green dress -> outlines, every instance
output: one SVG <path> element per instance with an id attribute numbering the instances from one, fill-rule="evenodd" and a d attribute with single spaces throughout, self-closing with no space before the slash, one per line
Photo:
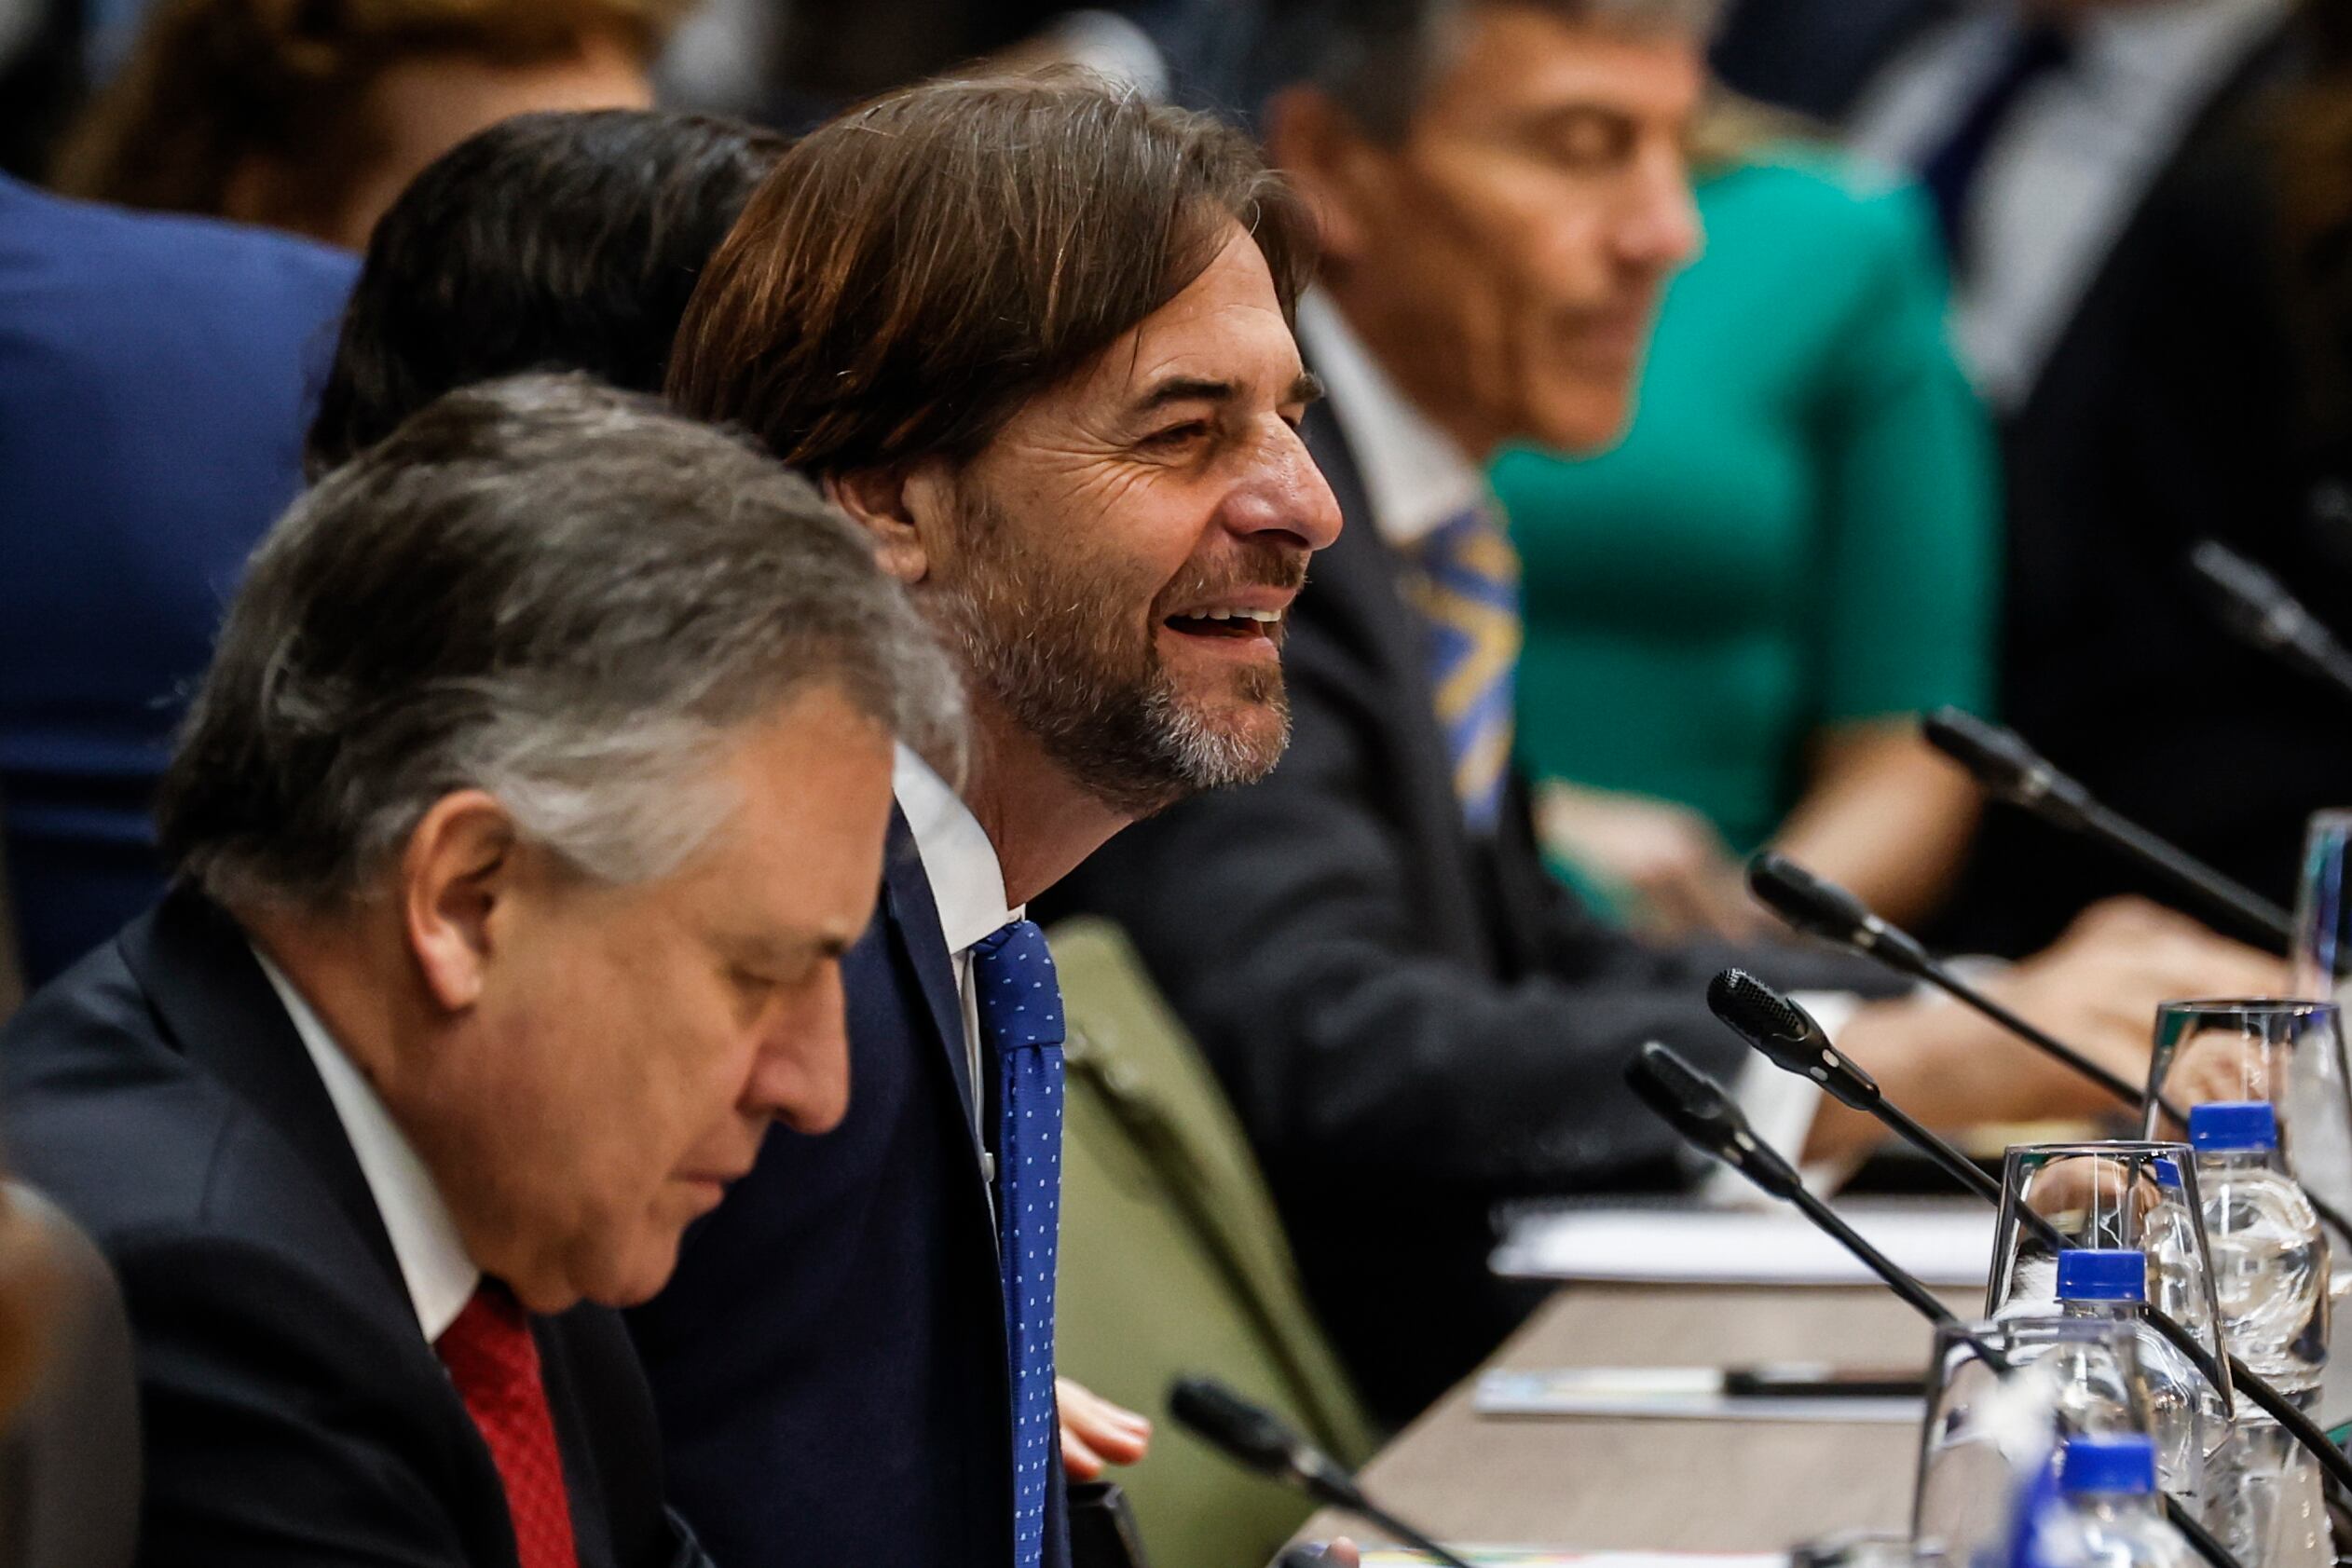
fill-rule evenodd
<path id="1" fill-rule="evenodd" d="M 1619 448 L 1582 461 L 1520 450 L 1500 457 L 1492 473 L 1524 561 L 1526 645 L 1517 688 L 1520 760 L 1532 775 L 1666 798 L 1698 809 L 1743 854 L 1771 836 L 1805 787 L 1809 742 L 1823 726 L 1911 713 L 1948 702 L 1983 712 L 1990 698 L 1996 579 L 1996 481 L 1988 426 L 1954 360 L 1944 331 L 1945 279 L 1926 203 L 1914 187 L 1880 185 L 1830 156 L 1794 152 L 1763 157 L 1707 179 L 1698 191 L 1706 249 L 1668 289 L 1631 431 Z"/>

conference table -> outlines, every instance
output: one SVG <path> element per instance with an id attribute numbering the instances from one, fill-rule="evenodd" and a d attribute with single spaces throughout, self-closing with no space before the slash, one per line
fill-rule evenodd
<path id="1" fill-rule="evenodd" d="M 1775 1552 L 1803 1541 L 1854 1528 L 1900 1529 L 1908 1520 L 1916 1437 L 1915 1425 L 1636 1418 L 1491 1417 L 1473 1411 L 1473 1375 L 1397 1436 L 1361 1472 L 1368 1492 L 1390 1509 L 1452 1544 L 1527 1545 L 1602 1550 Z M 1486 1364 L 1518 1370 L 1567 1366 L 1714 1366 L 1796 1360 L 1874 1367 L 1924 1367 L 1932 1334 L 1921 1318 L 1880 1288 L 1581 1284 L 1560 1289 Z M 1379 1540 L 1376 1533 L 1326 1512 L 1310 1520 L 1299 1538 Z M 1953 1293 L 1946 1299 L 1966 1311 L 1976 1293 Z"/>

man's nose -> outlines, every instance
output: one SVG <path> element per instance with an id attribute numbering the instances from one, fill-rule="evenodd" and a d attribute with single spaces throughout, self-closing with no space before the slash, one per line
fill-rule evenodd
<path id="1" fill-rule="evenodd" d="M 1227 498 L 1222 516 L 1227 528 L 1237 534 L 1287 533 L 1309 552 L 1322 550 L 1337 539 L 1343 520 L 1332 489 L 1297 431 L 1284 424 L 1258 447 L 1240 484 Z"/>
<path id="2" fill-rule="evenodd" d="M 843 989 L 838 962 L 829 962 L 801 993 L 782 1008 L 761 1044 L 744 1107 L 748 1111 L 773 1116 L 798 1132 L 815 1134 L 829 1131 L 842 1121 L 849 1104 L 850 1071 Z"/>
<path id="3" fill-rule="evenodd" d="M 1702 244 L 1703 233 L 1686 159 L 1678 153 L 1657 155 L 1641 168 L 1617 227 L 1617 248 L 1622 261 L 1662 271 L 1675 269 L 1696 257 Z"/>

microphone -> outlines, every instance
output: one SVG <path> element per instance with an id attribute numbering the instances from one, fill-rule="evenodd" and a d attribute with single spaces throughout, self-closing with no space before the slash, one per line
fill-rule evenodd
<path id="1" fill-rule="evenodd" d="M 2006 1359 L 1975 1336 L 1922 1283 L 1885 1257 L 1798 1181 L 1785 1193 L 1757 1179 L 1758 1169 L 1791 1170 L 1784 1157 L 1757 1139 L 1723 1088 L 1661 1043 L 1649 1042 L 1626 1066 L 1628 1086 L 1694 1148 L 1726 1161 L 1772 1196 L 1785 1198 L 1874 1274 L 1898 1296 L 1933 1323 L 1960 1334 L 1993 1367 L 2006 1369 Z M 2213 1568 L 2242 1568 L 2234 1556 L 2171 1496 L 2163 1494 L 2165 1515 Z M 1743 1136 L 1747 1148 L 1739 1161 L 1727 1158 L 1723 1149 L 1736 1140 Z"/>
<path id="2" fill-rule="evenodd" d="M 2057 769 L 2013 730 L 1985 721 L 1960 709 L 1947 705 L 1921 719 L 1922 733 L 1931 744 L 1967 770 L 1990 795 L 2021 808 L 2057 828 L 2089 838 L 2167 883 L 2192 902 L 2245 933 L 2284 952 L 2292 945 L 2291 924 L 2285 910 L 2102 805 L 2081 783 Z"/>
<path id="3" fill-rule="evenodd" d="M 2003 1195 L 2000 1184 L 1947 1141 L 1885 1099 L 1867 1072 L 1835 1049 L 1818 1024 L 1801 1006 L 1742 970 L 1730 969 L 1714 977 L 1707 997 L 1714 1015 L 1776 1065 L 1813 1080 L 1834 1098 L 1878 1119 L 1971 1192 L 1998 1207 Z M 2352 1485 L 2352 1461 L 2303 1410 L 2229 1353 L 2230 1382 L 2286 1428 L 2343 1485 Z M 2215 1388 L 2222 1386 L 2222 1371 L 2203 1344 L 2176 1319 L 2149 1305 L 2150 1325 L 2180 1350 Z M 2039 1212 L 2019 1205 L 2018 1220 L 2056 1251 L 2075 1247 Z"/>
<path id="4" fill-rule="evenodd" d="M 2140 1088 L 1987 997 L 1930 957 L 1917 939 L 1884 921 L 1847 891 L 1821 879 L 1776 852 L 1766 851 L 1750 859 L 1746 882 L 1757 898 L 1794 929 L 1862 952 L 1899 974 L 1926 981 L 2084 1076 L 2137 1111 L 2145 1111 L 2146 1099 Z M 2185 1117 L 2167 1101 L 2161 1108 L 2177 1122 L 2185 1125 Z"/>
<path id="5" fill-rule="evenodd" d="M 2352 657 L 2328 630 L 2270 572 L 2220 541 L 2207 539 L 2190 550 L 2189 567 L 2212 590 L 2215 606 L 2224 623 L 2241 640 L 2266 650 L 2345 694 L 2352 695 Z"/>
<path id="6" fill-rule="evenodd" d="M 1272 1412 L 1249 1401 L 1214 1378 L 1183 1377 L 1169 1386 L 1169 1411 L 1179 1424 L 1242 1466 L 1300 1490 L 1322 1504 L 1354 1515 L 1451 1568 L 1470 1568 L 1463 1560 L 1420 1531 L 1373 1504 L 1348 1472 Z"/>

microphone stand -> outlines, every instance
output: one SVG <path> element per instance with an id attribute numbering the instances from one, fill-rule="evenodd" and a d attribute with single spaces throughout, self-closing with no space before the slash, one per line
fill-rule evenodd
<path id="1" fill-rule="evenodd" d="M 1729 969 L 1709 985 L 1709 1003 L 1717 1017 L 1776 1065 L 1812 1079 L 1842 1103 L 1874 1117 L 1975 1194 L 1998 1207 L 2003 1195 L 2001 1186 L 1957 1149 L 1885 1098 L 1868 1074 L 1828 1043 L 1817 1022 L 1798 1004 L 1741 971 Z M 2148 1303 L 2145 1316 L 2153 1329 L 2184 1355 L 2214 1389 L 2239 1389 L 2310 1452 L 2338 1485 L 2352 1493 L 2352 1461 L 2318 1423 L 2233 1353 L 2225 1352 L 2229 1380 L 2201 1342 L 2177 1319 Z M 2056 1251 L 2076 1246 L 2038 1212 L 2019 1204 L 2018 1221 Z M 1767 1018 L 1779 1025 L 1785 1018 L 1805 1029 L 1799 1044 L 1760 1033 Z M 1817 1065 L 1798 1065 L 1800 1052 L 1818 1052 Z"/>
<path id="2" fill-rule="evenodd" d="M 1922 718 L 1921 734 L 1935 748 L 1964 768 L 1990 795 L 2018 807 L 2057 828 L 2088 838 L 2154 875 L 2228 923 L 2282 953 L 2292 948 L 2292 924 L 2285 910 L 2106 807 L 2078 781 L 2056 768 L 2013 730 L 1989 723 L 1955 707 L 1943 707 Z"/>
<path id="3" fill-rule="evenodd" d="M 1919 1281 L 1875 1248 L 1818 1197 L 1808 1191 L 1784 1157 L 1756 1137 L 1734 1110 L 1727 1119 L 1712 1105 L 1696 1119 L 1680 1100 L 1678 1078 L 1705 1084 L 1728 1105 L 1729 1096 L 1661 1043 L 1650 1043 L 1629 1066 L 1626 1078 L 1636 1093 L 1693 1147 L 1725 1162 L 1770 1195 L 1787 1201 L 1860 1261 L 1904 1302 L 1937 1326 L 1957 1333 L 1999 1370 L 2010 1364 L 1972 1332 Z M 2165 1516 L 2212 1568 L 2244 1568 L 2231 1552 L 2169 1494 L 2161 1494 Z"/>
<path id="4" fill-rule="evenodd" d="M 1964 983 L 1928 955 L 1922 943 L 1873 913 L 1847 890 L 1824 880 L 1785 856 L 1767 850 L 1750 860 L 1746 876 L 1751 893 L 1792 928 L 1857 952 L 1907 977 L 1925 980 L 2013 1034 L 2099 1085 L 2133 1110 L 2144 1113 L 2150 1105 L 2149 1097 L 2122 1078 Z M 2320 1220 L 2347 1239 L 2352 1239 L 2352 1220 L 2315 1193 L 2304 1193 Z M 2177 1125 L 2186 1126 L 2186 1114 L 2168 1097 L 2157 1096 L 2155 1107 Z"/>
<path id="5" fill-rule="evenodd" d="M 2352 695 L 2352 658 L 2323 624 L 2268 571 L 2218 540 L 2207 539 L 2189 552 L 2189 566 L 2216 592 L 2218 607 L 2225 623 L 2243 640 L 2267 651 L 2336 689 L 2340 694 Z"/>

